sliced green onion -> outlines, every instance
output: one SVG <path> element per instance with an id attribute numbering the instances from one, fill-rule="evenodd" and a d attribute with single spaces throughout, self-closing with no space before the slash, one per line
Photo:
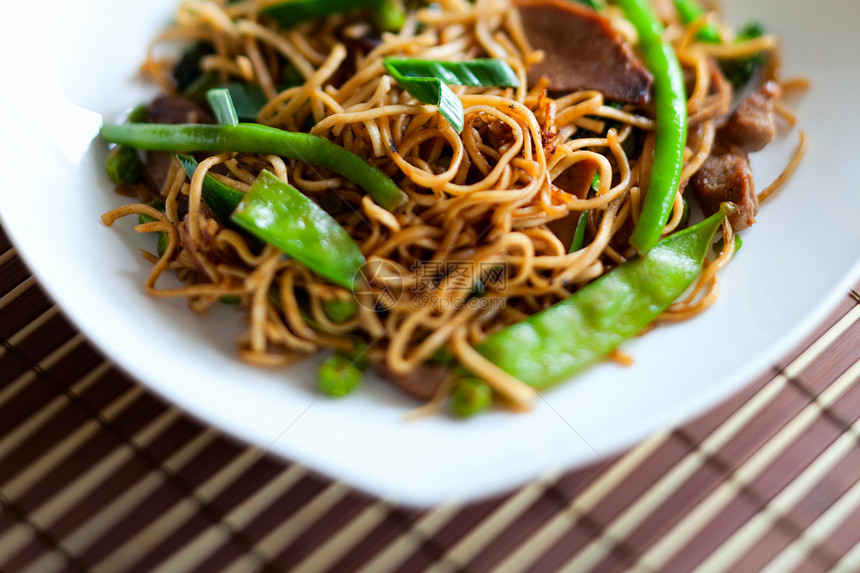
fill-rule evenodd
<path id="1" fill-rule="evenodd" d="M 235 110 L 240 121 L 249 122 L 257 122 L 257 117 L 260 111 L 266 104 L 268 100 L 261 87 L 257 85 L 237 82 L 231 82 L 220 86 L 229 91 Z M 279 92 L 303 84 L 304 79 L 290 78 L 285 81 L 277 85 L 276 88 Z"/>
<path id="2" fill-rule="evenodd" d="M 569 254 L 579 250 L 584 246 L 585 234 L 587 226 L 588 211 L 583 211 L 578 219 L 576 228 L 569 250 Z"/>
<path id="3" fill-rule="evenodd" d="M 262 171 L 232 215 L 231 220 L 252 235 L 278 248 L 288 255 L 334 283 L 353 290 L 356 286 L 356 274 L 366 261 L 358 246 L 349 234 L 333 217 L 296 189 L 267 171 Z"/>
<path id="4" fill-rule="evenodd" d="M 599 188 L 601 179 L 600 174 L 600 170 L 596 171 L 591 184 L 591 190 L 593 190 L 596 194 L 599 190 Z"/>
<path id="5" fill-rule="evenodd" d="M 520 83 L 516 73 L 505 61 L 497 59 L 478 59 L 461 62 L 455 62 L 402 58 L 384 58 L 383 64 L 388 73 L 405 89 L 414 97 L 423 103 L 437 106 L 439 111 L 459 134 L 464 128 L 464 115 L 462 103 L 457 95 L 446 84 L 487 87 L 518 87 Z"/>
<path id="6" fill-rule="evenodd" d="M 206 92 L 206 98 L 216 119 L 217 123 L 224 125 L 238 126 L 239 121 L 236 110 L 234 107 L 230 91 L 224 88 L 218 88 L 216 89 L 211 89 Z"/>
<path id="7" fill-rule="evenodd" d="M 230 216 L 242 200 L 244 193 L 229 186 L 207 173 L 204 177 L 202 195 L 204 201 L 212 211 L 221 221 L 226 223 L 230 221 Z M 184 154 L 177 154 L 176 156 L 189 178 L 193 177 L 199 163 L 192 157 Z"/>
<path id="8" fill-rule="evenodd" d="M 275 20 L 281 26 L 285 28 L 291 28 L 303 22 L 353 10 L 360 7 L 377 3 L 380 0 L 291 0 L 264 7 L 260 12 Z"/>
<path id="9" fill-rule="evenodd" d="M 236 82 L 231 82 L 223 86 L 229 93 L 231 98 L 237 115 L 240 121 L 252 122 L 256 122 L 259 111 L 264 107 L 267 102 L 267 98 L 260 87 L 256 85 L 248 85 Z"/>

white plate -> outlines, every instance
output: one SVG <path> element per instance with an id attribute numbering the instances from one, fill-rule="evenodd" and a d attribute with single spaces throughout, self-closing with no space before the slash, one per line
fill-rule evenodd
<path id="1" fill-rule="evenodd" d="M 239 318 L 226 307 L 205 318 L 191 313 L 183 302 L 148 298 L 141 286 L 150 266 L 138 257 L 138 247 L 152 248 L 153 237 L 135 235 L 129 219 L 108 230 L 100 221 L 100 214 L 121 203 L 103 172 L 105 145 L 94 138 L 101 123 L 153 94 L 135 75 L 149 39 L 169 22 L 176 0 L 116 1 L 107 0 L 43 1 L 37 19 L 21 1 L 6 6 L 5 21 L 14 22 L 0 35 L 6 80 L 0 94 L 0 154 L 4 176 L 0 205 L 3 224 L 38 279 L 71 318 L 109 357 L 152 389 L 207 422 L 240 438 L 380 496 L 416 505 L 470 499 L 509 489 L 549 471 L 584 465 L 715 404 L 766 369 L 821 320 L 857 276 L 860 249 L 856 165 L 860 152 L 860 115 L 853 108 L 853 96 L 860 91 L 859 39 L 860 3 L 844 0 L 816 2 L 728 1 L 729 20 L 739 25 L 753 17 L 783 37 L 787 75 L 806 75 L 815 87 L 798 101 L 799 121 L 810 137 L 809 154 L 790 183 L 759 215 L 759 223 L 744 234 L 744 249 L 721 276 L 722 296 L 714 307 L 696 320 L 660 329 L 623 347 L 637 361 L 630 369 L 605 364 L 547 393 L 530 414 L 491 413 L 463 423 L 444 416 L 408 424 L 401 419 L 415 404 L 384 384 L 367 383 L 357 395 L 341 400 L 321 399 L 313 389 L 313 361 L 281 371 L 258 370 L 239 363 L 233 345 Z M 753 160 L 759 183 L 770 181 L 785 163 L 798 139 L 795 131 Z"/>

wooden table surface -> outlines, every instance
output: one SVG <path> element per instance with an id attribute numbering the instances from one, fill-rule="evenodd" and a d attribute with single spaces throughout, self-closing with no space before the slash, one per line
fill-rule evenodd
<path id="1" fill-rule="evenodd" d="M 626 452 L 575 472 L 534 482 L 503 496 L 471 505 L 447 505 L 421 510 L 395 506 L 234 440 L 186 415 L 123 374 L 87 342 L 45 295 L 0 230 L 0 572 L 275 571 L 402 572 L 637 571 L 666 572 L 707 571 L 775 572 L 860 571 L 860 383 L 860 296 L 851 291 L 809 339 L 731 399 L 686 425 L 655 434 Z"/>

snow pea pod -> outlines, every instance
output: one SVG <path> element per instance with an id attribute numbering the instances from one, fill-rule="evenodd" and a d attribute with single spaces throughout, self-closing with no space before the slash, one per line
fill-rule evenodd
<path id="1" fill-rule="evenodd" d="M 515 324 L 492 335 L 476 348 L 480 353 L 514 377 L 538 389 L 543 389 L 575 374 L 604 357 L 621 343 L 635 335 L 650 323 L 688 288 L 698 274 L 713 236 L 723 221 L 724 214 L 719 212 L 699 224 L 665 238 L 644 255 L 634 257 L 562 301 L 520 323 Z"/>
<path id="2" fill-rule="evenodd" d="M 231 216 L 232 221 L 252 235 L 273 245 L 334 283 L 353 290 L 356 285 L 356 273 L 364 263 L 365 259 L 358 246 L 349 234 L 334 218 L 292 186 L 282 181 L 268 171 L 262 171 Z"/>
<path id="3" fill-rule="evenodd" d="M 173 125 L 163 124 L 147 124 L 103 125 L 99 134 L 109 142 L 146 150 L 158 150 L 178 152 L 212 151 L 219 152 L 228 151 L 273 154 L 327 168 L 362 187 L 378 204 L 391 211 L 406 200 L 406 195 L 387 175 L 355 154 L 325 138 L 304 133 L 287 131 L 263 125 L 250 123 L 240 123 L 236 126 L 228 125 L 184 124 Z"/>

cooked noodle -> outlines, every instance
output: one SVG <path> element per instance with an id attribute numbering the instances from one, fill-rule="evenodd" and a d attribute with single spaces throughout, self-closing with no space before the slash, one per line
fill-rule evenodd
<path id="1" fill-rule="evenodd" d="M 534 391 L 488 361 L 473 348 L 493 332 L 560 301 L 634 254 L 626 239 L 642 208 L 642 192 L 650 180 L 654 130 L 653 110 L 648 106 L 611 106 L 598 91 L 573 92 L 550 99 L 543 83 L 527 84 L 526 69 L 543 55 L 531 48 L 517 14 L 506 0 L 440 1 L 437 8 L 412 11 L 399 34 L 383 33 L 378 45 L 356 50 L 345 43 L 359 40 L 367 25 L 343 14 L 281 32 L 258 15 L 256 3 L 192 0 L 181 3 L 174 26 L 155 41 L 205 39 L 216 51 L 202 60 L 203 69 L 219 72 L 223 80 L 249 81 L 260 85 L 269 101 L 257 116 L 260 123 L 294 131 L 306 130 L 333 140 L 389 174 L 408 195 L 408 204 L 392 213 L 381 208 L 345 179 L 302 162 L 252 154 L 222 153 L 202 160 L 191 182 L 175 159 L 161 195 L 166 198 L 166 214 L 142 204 L 122 207 L 105 215 L 106 224 L 128 214 L 146 214 L 157 220 L 135 230 L 167 233 L 168 245 L 145 283 L 153 296 L 187 297 L 192 307 L 202 312 L 224 296 L 238 296 L 247 312 L 247 331 L 238 341 L 241 359 L 263 366 L 283 366 L 325 348 L 351 349 L 357 339 L 366 342 L 368 359 L 383 362 L 394 375 L 407 373 L 445 349 L 514 406 L 528 403 Z M 369 262 L 379 262 L 400 295 L 379 312 L 379 292 L 359 294 L 358 315 L 340 324 L 329 319 L 323 309 L 324 300 L 353 298 L 346 289 L 329 283 L 271 247 L 262 247 L 212 219 L 202 199 L 202 180 L 208 172 L 238 190 L 246 190 L 264 168 L 323 205 L 352 236 Z M 680 228 L 683 208 L 681 191 L 711 152 L 718 123 L 731 107 L 732 89 L 713 65 L 712 56 L 737 57 L 777 48 L 772 35 L 728 47 L 698 43 L 694 37 L 704 20 L 683 29 L 672 28 L 679 58 L 689 78 L 689 131 L 682 181 L 665 234 Z M 465 129 L 459 135 L 434 108 L 416 101 L 383 71 L 382 58 L 389 55 L 458 60 L 485 57 L 505 59 L 520 78 L 521 88 L 453 88 L 465 107 Z M 713 302 L 718 291 L 716 272 L 732 258 L 733 231 L 724 224 L 725 248 L 706 268 L 689 297 L 671 306 L 663 318 L 676 321 L 696 314 Z M 583 161 L 596 167 L 601 179 L 595 193 L 581 199 L 553 183 Z M 470 304 L 478 275 L 475 270 L 464 285 L 457 277 L 437 271 L 439 263 L 456 263 L 474 269 L 504 269 L 504 280 L 485 282 L 481 304 Z M 587 242 L 572 254 L 547 224 L 576 217 L 588 210 Z M 175 90 L 170 78 L 172 62 L 157 59 L 155 46 L 142 69 L 169 92 Z M 274 78 L 281 76 L 286 61 L 305 79 L 304 84 L 278 92 Z M 185 285 L 174 289 L 156 286 L 165 270 L 174 269 Z M 624 146 L 639 140 L 643 151 L 630 160 Z M 628 25 L 612 10 L 619 30 Z M 187 203 L 187 216 L 180 217 L 179 202 Z M 337 77 L 345 67 L 354 71 L 348 78 Z"/>

